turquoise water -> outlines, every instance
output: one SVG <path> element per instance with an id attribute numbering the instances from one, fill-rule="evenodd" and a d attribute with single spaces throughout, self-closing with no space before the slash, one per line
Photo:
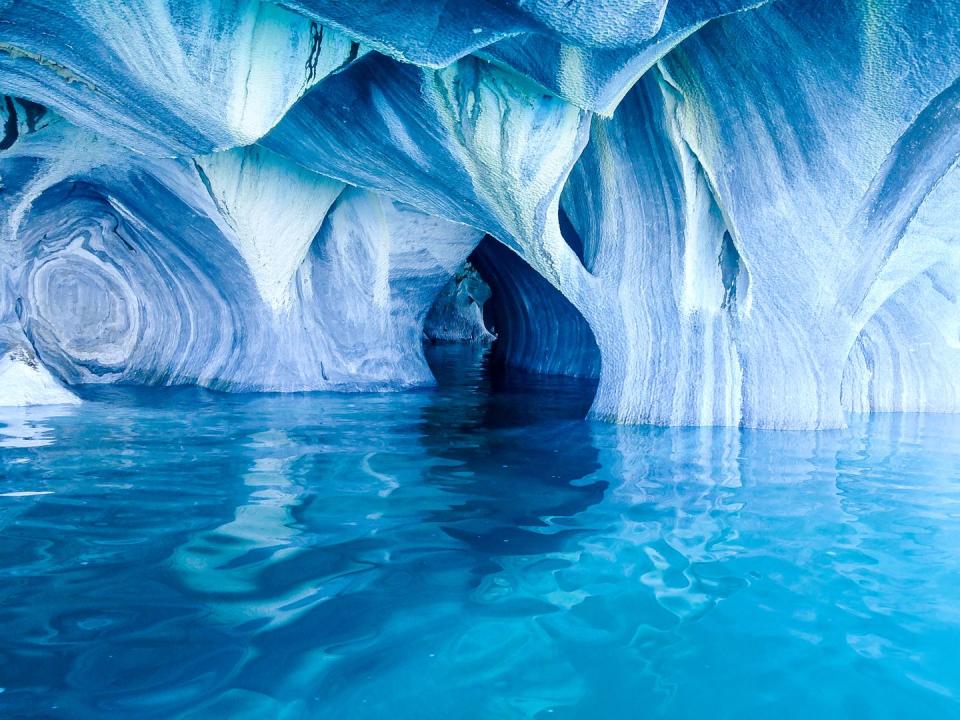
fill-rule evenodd
<path id="1" fill-rule="evenodd" d="M 385 395 L 230 396 L 195 390 L 92 389 L 78 410 L 4 411 L 0 432 L 0 718 L 858 718 L 955 717 L 960 713 L 960 417 L 881 415 L 840 432 L 785 433 L 708 429 L 623 428 L 581 421 L 593 388 L 572 381 L 488 378 L 476 353 L 446 347 L 433 352 L 440 389 Z"/>

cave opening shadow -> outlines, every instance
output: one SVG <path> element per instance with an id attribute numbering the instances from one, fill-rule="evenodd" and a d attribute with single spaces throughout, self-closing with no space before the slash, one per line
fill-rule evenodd
<path id="1" fill-rule="evenodd" d="M 600 368 L 600 352 L 590 327 L 578 310 L 557 290 L 518 255 L 488 234 L 467 260 L 490 288 L 490 296 L 482 308 L 484 324 L 496 337 L 483 358 L 483 368 L 491 394 L 533 395 L 568 417 L 585 418 L 595 397 Z"/>

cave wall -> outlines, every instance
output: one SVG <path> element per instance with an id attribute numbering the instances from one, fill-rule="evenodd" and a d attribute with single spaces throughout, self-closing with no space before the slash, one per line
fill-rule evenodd
<path id="1" fill-rule="evenodd" d="M 462 276 L 468 256 L 492 291 L 499 360 L 529 371 L 599 378 L 593 416 L 618 422 L 793 428 L 839 428 L 850 411 L 956 411 L 960 392 L 955 282 L 960 138 L 960 2 L 921 3 L 904 0 L 607 0 L 590 4 L 477 0 L 467 3 L 318 0 L 216 2 L 212 0 L 0 0 L 0 403 L 74 402 L 69 386 L 82 383 L 197 384 L 227 390 L 393 389 L 432 382 L 420 345 L 424 339 L 481 339 L 478 297 Z"/>
<path id="2" fill-rule="evenodd" d="M 493 360 L 503 366 L 531 373 L 589 378 L 598 378 L 600 369 L 600 354 L 589 325 L 567 299 L 514 252 L 491 237 L 486 237 L 471 256 L 471 261 L 489 285 L 492 298 L 486 318 L 499 339 L 492 349 Z"/>

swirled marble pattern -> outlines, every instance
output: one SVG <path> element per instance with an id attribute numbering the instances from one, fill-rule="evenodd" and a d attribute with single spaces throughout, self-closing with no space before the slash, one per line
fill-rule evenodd
<path id="1" fill-rule="evenodd" d="M 524 74 L 553 93 L 579 106 L 601 114 L 611 114 L 625 94 L 653 65 L 681 42 L 715 18 L 764 5 L 771 0 L 672 0 L 665 5 L 657 32 L 640 42 L 598 46 L 577 44 L 540 34 L 530 33 L 504 39 L 476 51 L 480 56 Z"/>
<path id="2" fill-rule="evenodd" d="M 50 106 L 80 126 L 95 130 L 141 152 L 165 155 L 202 152 L 252 143 L 272 127 L 301 95 L 327 75 L 343 68 L 360 55 L 359 46 L 337 31 L 271 3 L 258 0 L 168 2 L 164 0 L 132 0 L 119 3 L 108 0 L 18 0 L 3 12 L 3 31 L 0 35 L 0 88 Z"/>
<path id="3" fill-rule="evenodd" d="M 0 350 L 11 367 L 48 370 L 44 383 L 192 383 L 233 390 L 388 389 L 431 382 L 421 349 L 427 315 L 440 295 L 427 335 L 478 339 L 487 333 L 475 294 L 456 275 L 487 233 L 473 259 L 492 293 L 487 320 L 497 314 L 499 358 L 530 371 L 599 377 L 592 416 L 619 422 L 825 429 L 844 425 L 848 412 L 958 409 L 952 269 L 960 246 L 955 219 L 960 197 L 960 1 L 920 4 L 899 0 L 603 0 L 597 3 L 417 0 L 400 6 L 378 0 L 131 0 L 0 2 L 0 241 Z"/>
<path id="4" fill-rule="evenodd" d="M 431 382 L 419 345 L 424 318 L 436 294 L 480 239 L 479 233 L 422 214 L 358 189 L 344 193 L 330 211 L 322 231 L 305 242 L 306 256 L 289 283 L 285 306 L 277 308 L 264 294 L 238 238 L 225 235 L 214 221 L 201 215 L 148 174 L 128 175 L 115 195 L 77 184 L 57 186 L 35 203 L 21 240 L 35 248 L 25 268 L 21 314 L 25 331 L 42 359 L 69 383 L 110 382 L 160 384 L 192 383 L 230 390 L 380 389 Z M 143 217 L 141 211 L 160 204 L 168 210 L 165 218 Z M 442 252 L 430 249 L 431 242 L 442 246 Z"/>

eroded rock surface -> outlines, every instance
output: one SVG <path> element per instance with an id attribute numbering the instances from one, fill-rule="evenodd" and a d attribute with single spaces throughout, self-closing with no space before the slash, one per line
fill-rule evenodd
<path id="1" fill-rule="evenodd" d="M 490 340 L 482 306 L 498 338 L 493 351 L 507 364 L 530 371 L 599 378 L 593 416 L 620 422 L 794 428 L 838 428 L 848 412 L 960 410 L 957 213 L 960 208 L 960 1 L 916 4 L 900 0 L 667 0 L 410 2 L 137 0 L 131 2 L 18 0 L 0 3 L 0 363 L 0 405 L 76 401 L 68 386 L 83 383 L 197 384 L 229 390 L 391 389 L 430 383 L 420 343 L 428 340 Z"/>

